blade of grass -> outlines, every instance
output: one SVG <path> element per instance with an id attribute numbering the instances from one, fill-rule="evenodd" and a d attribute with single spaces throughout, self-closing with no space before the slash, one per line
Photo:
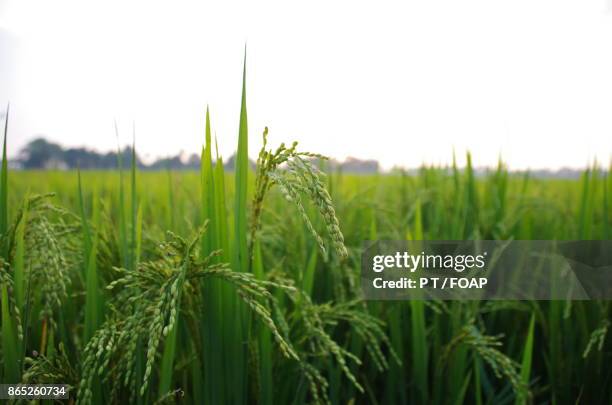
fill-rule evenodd
<path id="1" fill-rule="evenodd" d="M 479 226 L 479 209 L 477 188 L 473 170 L 471 153 L 467 152 L 466 177 L 466 194 L 465 192 L 466 202 L 464 207 L 466 212 L 465 217 L 465 226 L 464 224 L 465 233 L 464 238 L 472 239 L 478 236 Z"/>
<path id="2" fill-rule="evenodd" d="M 97 271 L 97 236 L 92 238 L 92 233 L 88 222 L 86 213 L 82 187 L 81 173 L 79 169 L 77 173 L 78 177 L 78 197 L 81 216 L 81 222 L 83 231 L 84 249 L 84 267 L 86 291 L 85 300 L 85 315 L 84 342 L 88 342 L 100 324 L 101 316 L 101 300 L 99 292 L 99 285 Z M 94 227 L 98 228 L 99 224 L 99 219 L 97 201 L 94 195 L 92 210 L 94 218 Z"/>
<path id="3" fill-rule="evenodd" d="M 17 339 L 14 322 L 9 307 L 9 297 L 8 286 L 4 284 L 1 287 L 2 339 L 2 350 L 4 358 L 4 369 L 3 382 L 8 383 L 15 383 L 19 381 L 19 369 L 17 354 L 19 352 Z M 3 236 L 2 256 L 5 261 L 9 263 L 9 246 L 8 223 L 8 163 L 6 150 L 9 113 L 10 106 L 7 105 L 5 120 L 1 170 L 0 177 L 0 232 Z"/>
<path id="4" fill-rule="evenodd" d="M 243 79 L 237 150 L 235 162 L 235 185 L 233 266 L 234 271 L 243 272 L 249 272 L 249 258 L 247 238 L 248 226 L 246 214 L 247 208 L 247 193 L 249 164 L 248 153 L 248 133 L 246 95 L 246 47 L 245 49 L 243 72 Z M 231 357 L 229 371 L 229 381 L 232 381 L 231 398 L 232 402 L 240 404 L 245 403 L 246 395 L 247 349 L 243 343 L 247 338 L 249 325 L 246 310 L 243 303 L 234 298 L 232 302 L 232 311 L 227 313 L 232 315 L 233 323 L 233 332 L 228 342 L 230 346 L 229 351 Z"/>
<path id="5" fill-rule="evenodd" d="M 8 289 L 6 285 L 2 285 L 1 288 L 2 335 L 3 360 L 4 368 L 3 383 L 16 383 L 20 381 L 19 372 L 20 368 L 18 364 L 18 360 L 17 356 L 18 350 L 18 344 L 14 322 L 9 309 L 9 302 Z"/>
<path id="6" fill-rule="evenodd" d="M 12 268 L 13 272 L 14 291 L 16 304 L 21 311 L 24 311 L 25 295 L 25 277 L 26 253 L 25 236 L 29 213 L 29 198 L 27 194 L 23 204 L 23 210 L 14 235 L 14 249 L 13 264 Z"/>
<path id="7" fill-rule="evenodd" d="M 118 209 L 119 223 L 119 247 L 122 266 L 129 269 L 129 250 L 127 226 L 127 222 L 125 212 L 125 193 L 123 175 L 123 154 L 120 147 L 119 140 L 119 133 L 117 124 L 115 121 L 115 130 L 118 144 L 117 151 L 117 161 L 119 176 L 119 205 Z"/>
<path id="8" fill-rule="evenodd" d="M 235 168 L 235 205 L 234 209 L 235 221 L 235 235 L 236 247 L 234 250 L 234 262 L 236 271 L 246 272 L 250 270 L 248 269 L 249 257 L 247 247 L 247 235 L 248 225 L 246 216 L 247 206 L 247 193 L 249 164 L 248 153 L 248 132 L 247 117 L 246 94 L 246 49 L 243 71 L 243 77 L 242 96 L 239 127 L 238 148 L 236 153 Z"/>
<path id="9" fill-rule="evenodd" d="M 7 105 L 5 119 L 3 143 L 2 159 L 2 163 L 0 177 L 0 234 L 5 236 L 2 247 L 2 256 L 7 262 L 8 260 L 9 243 L 7 234 L 8 230 L 8 171 L 7 146 L 7 138 L 9 115 L 10 105 Z"/>
<path id="10" fill-rule="evenodd" d="M 175 229 L 175 209 L 173 180 L 172 173 L 169 166 L 166 170 L 167 176 L 167 190 L 168 188 L 167 195 L 168 197 L 166 213 L 166 225 L 167 229 L 174 231 Z"/>
<path id="11" fill-rule="evenodd" d="M 581 180 L 582 186 L 581 198 L 578 223 L 579 227 L 578 237 L 581 239 L 590 239 L 590 235 L 592 214 L 592 199 L 590 198 L 592 194 L 590 191 L 591 185 L 591 178 L 596 175 L 592 173 L 590 168 L 583 173 Z"/>
<path id="12" fill-rule="evenodd" d="M 302 286 L 303 291 L 309 296 L 312 296 L 312 291 L 314 283 L 314 276 L 317 266 L 318 250 L 316 246 L 313 246 L 312 250 L 305 268 L 303 277 Z"/>
<path id="13" fill-rule="evenodd" d="M 525 386 L 529 385 L 531 371 L 533 360 L 534 332 L 535 322 L 535 312 L 532 314 L 525 344 L 523 354 L 521 365 L 521 370 L 520 377 L 521 381 Z M 516 405 L 528 403 L 528 398 L 523 397 L 521 398 L 517 398 Z"/>
<path id="14" fill-rule="evenodd" d="M 180 315 L 177 315 L 177 320 L 168 333 L 165 341 L 160 370 L 158 394 L 161 397 L 171 390 L 172 384 L 172 378 L 174 374 L 174 359 L 176 351 L 177 335 L 179 329 Z"/>
<path id="15" fill-rule="evenodd" d="M 413 369 L 415 381 L 417 389 L 416 397 L 418 403 L 428 403 L 428 348 L 426 335 L 425 309 L 423 300 L 410 300 L 411 316 L 411 344 L 413 360 Z M 424 238 L 420 199 L 416 199 L 415 206 L 414 229 L 412 235 L 409 235 L 409 240 L 416 241 L 417 246 Z M 420 251 L 418 247 L 415 251 Z"/>
<path id="16" fill-rule="evenodd" d="M 218 280 L 211 279 L 205 281 L 202 287 L 203 293 L 203 301 L 201 330 L 203 339 L 204 389 L 209 403 L 224 403 L 227 396 L 226 392 L 228 388 L 223 378 L 225 368 L 222 355 L 225 351 L 223 345 L 224 326 L 221 321 L 222 315 L 222 297 Z M 202 221 L 208 221 L 208 229 L 201 239 L 201 254 L 202 258 L 206 257 L 209 253 L 217 248 L 215 227 L 217 216 L 215 206 L 215 201 L 214 179 L 212 161 L 212 149 L 210 115 L 208 107 L 206 112 L 205 143 L 202 149 L 200 178 L 201 184 L 201 209 Z"/>
<path id="17" fill-rule="evenodd" d="M 131 154 L 131 208 L 130 212 L 131 214 L 131 234 L 129 258 L 130 258 L 129 264 L 131 269 L 136 269 L 137 265 L 136 259 L 137 247 L 139 243 L 138 239 L 138 207 L 136 183 L 136 162 L 135 139 L 135 124 L 133 127 L 133 140 Z"/>
<path id="18" fill-rule="evenodd" d="M 258 377 L 259 394 L 258 392 L 259 403 L 263 405 L 269 405 L 273 404 L 274 394 L 273 386 L 274 386 L 272 370 L 272 358 L 273 352 L 272 347 L 271 334 L 269 329 L 261 325 L 257 325 L 258 332 L 257 336 L 258 342 L 258 356 L 256 356 L 258 363 Z M 253 264 L 253 274 L 259 279 L 265 278 L 261 248 L 259 238 L 254 243 Z"/>
<path id="19" fill-rule="evenodd" d="M 609 193 L 609 189 L 608 184 L 610 184 L 609 180 L 612 173 L 610 169 L 609 169 L 602 179 L 603 199 L 603 210 L 602 233 L 602 239 L 609 240 L 610 236 L 610 216 Z"/>
<path id="20" fill-rule="evenodd" d="M 231 257 L 229 252 L 230 248 L 228 234 L 228 219 L 225 195 L 225 175 L 222 157 L 219 155 L 217 145 L 216 146 L 216 161 L 214 178 L 215 200 L 216 233 L 217 239 L 216 247 L 222 249 L 222 253 L 220 259 L 223 262 L 229 262 Z"/>

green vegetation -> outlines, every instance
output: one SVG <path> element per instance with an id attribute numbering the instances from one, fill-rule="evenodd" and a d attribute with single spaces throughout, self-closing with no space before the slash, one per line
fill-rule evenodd
<path id="1" fill-rule="evenodd" d="M 70 383 L 73 399 L 80 403 L 263 403 L 507 404 L 514 403 L 612 403 L 612 349 L 607 337 L 611 306 L 606 302 L 365 302 L 360 300 L 360 252 L 364 239 L 604 239 L 610 236 L 612 177 L 595 165 L 578 181 L 529 179 L 510 175 L 502 163 L 486 178 L 475 178 L 469 155 L 467 169 L 423 167 L 417 176 L 398 173 L 372 176 L 324 175 L 324 156 L 298 151 L 297 144 L 269 149 L 267 128 L 255 171 L 249 169 L 246 90 L 243 85 L 236 173 L 225 173 L 221 156 L 213 156 L 212 123 L 207 111 L 200 172 L 140 173 L 134 164 L 117 172 L 8 172 L 4 151 L 0 187 L 1 382 Z"/>

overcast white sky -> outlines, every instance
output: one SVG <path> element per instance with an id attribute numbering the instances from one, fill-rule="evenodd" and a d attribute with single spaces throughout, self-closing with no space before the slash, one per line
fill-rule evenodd
<path id="1" fill-rule="evenodd" d="M 612 18 L 610 0 L 554 0 L 470 1 L 466 0 L 380 1 L 237 2 L 233 1 L 205 2 L 107 1 L 0 1 L 0 103 L 10 100 L 9 153 L 13 155 L 29 140 L 40 134 L 65 145 L 94 147 L 102 151 L 116 147 L 112 121 L 117 118 L 125 144 L 130 141 L 132 120 L 136 122 L 138 152 L 151 157 L 199 150 L 203 140 L 204 110 L 209 103 L 222 154 L 229 156 L 235 148 L 238 125 L 243 47 L 248 43 L 247 84 L 251 155 L 255 157 L 264 125 L 269 126 L 271 144 L 299 140 L 303 148 L 341 158 L 348 156 L 378 159 L 387 168 L 395 164 L 409 167 L 450 161 L 453 146 L 459 155 L 471 149 L 476 165 L 494 165 L 500 152 L 512 168 L 580 167 L 596 157 L 607 165 L 612 154 Z"/>

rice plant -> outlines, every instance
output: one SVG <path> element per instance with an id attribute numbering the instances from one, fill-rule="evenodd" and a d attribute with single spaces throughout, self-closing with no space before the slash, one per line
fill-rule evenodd
<path id="1" fill-rule="evenodd" d="M 87 404 L 126 403 L 270 404 L 305 403 L 455 404 L 466 403 L 612 403 L 609 302 L 520 301 L 471 302 L 435 301 L 385 302 L 363 301 L 360 291 L 360 256 L 364 240 L 541 239 L 608 239 L 611 233 L 612 169 L 592 165 L 579 180 L 541 179 L 510 173 L 502 161 L 484 177 L 476 176 L 470 154 L 465 168 L 424 165 L 416 174 L 397 171 L 385 174 L 357 176 L 326 170 L 325 156 L 299 150 L 296 142 L 271 148 L 266 127 L 254 171 L 249 166 L 245 63 L 239 120 L 235 171 L 226 173 L 213 138 L 213 114 L 207 110 L 200 172 L 140 172 L 135 165 L 136 143 L 132 144 L 131 161 L 118 161 L 118 171 L 97 172 L 9 171 L 5 148 L 10 139 L 5 122 L 0 190 L 0 380 L 4 383 L 67 383 L 70 387 L 70 402 Z"/>

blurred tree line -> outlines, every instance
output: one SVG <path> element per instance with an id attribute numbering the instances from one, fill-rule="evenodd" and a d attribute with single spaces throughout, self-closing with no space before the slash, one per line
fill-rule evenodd
<path id="1" fill-rule="evenodd" d="M 64 148 L 58 144 L 50 142 L 43 138 L 38 138 L 27 144 L 19 153 L 16 164 L 21 169 L 74 169 L 78 167 L 82 169 L 118 169 L 118 151 L 102 153 L 84 148 Z M 179 155 L 173 157 L 158 159 L 148 165 L 144 163 L 136 152 L 136 165 L 141 169 L 199 169 L 199 156 L 194 154 L 186 160 Z M 132 146 L 127 146 L 121 151 L 124 167 L 131 167 L 132 155 Z"/>
<path id="2" fill-rule="evenodd" d="M 16 161 L 11 162 L 12 167 L 20 169 L 42 169 L 65 170 L 80 168 L 85 170 L 90 169 L 112 170 L 118 168 L 118 155 L 117 151 L 102 153 L 82 147 L 78 148 L 64 148 L 60 145 L 49 141 L 43 138 L 37 138 L 26 145 L 19 153 Z M 200 156 L 196 154 L 187 155 L 180 153 L 174 156 L 157 159 L 150 163 L 144 163 L 140 156 L 136 153 L 136 166 L 142 170 L 200 170 Z M 332 159 L 324 163 L 324 168 L 329 170 L 360 174 L 375 173 L 379 171 L 379 163 L 374 160 L 362 160 L 348 157 L 343 163 Z M 130 167 L 132 159 L 132 146 L 127 146 L 120 151 L 124 167 Z M 224 166 L 226 170 L 233 171 L 235 163 L 235 154 L 224 160 Z M 255 169 L 255 163 L 250 159 L 251 168 Z"/>

